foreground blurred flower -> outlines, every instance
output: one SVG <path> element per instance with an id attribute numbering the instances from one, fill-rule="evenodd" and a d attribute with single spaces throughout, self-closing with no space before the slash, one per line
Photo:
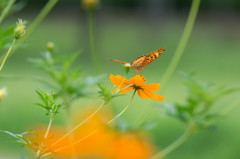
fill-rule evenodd
<path id="1" fill-rule="evenodd" d="M 7 94 L 7 92 L 6 88 L 2 88 L 1 90 L 0 88 L 0 103 L 2 101 Z"/>
<path id="2" fill-rule="evenodd" d="M 45 157 L 49 155 L 54 156 L 57 158 L 62 157 L 68 158 L 74 156 L 80 158 L 84 158 L 93 157 L 97 158 L 118 159 L 148 159 L 152 154 L 152 147 L 149 143 L 139 136 L 138 132 L 131 132 L 121 133 L 111 128 L 106 124 L 105 124 L 109 114 L 103 113 L 104 114 L 99 114 L 90 119 L 86 124 L 76 130 L 69 138 L 65 138 L 59 142 L 57 142 L 65 133 L 63 129 L 59 128 L 53 128 L 47 138 L 44 138 L 45 130 L 47 128 L 39 128 L 35 134 L 31 134 L 27 137 L 31 144 L 27 146 L 34 151 L 41 150 L 41 157 Z"/>
<path id="3" fill-rule="evenodd" d="M 21 38 L 25 35 L 25 26 L 26 22 L 21 19 L 19 19 L 17 23 L 17 25 L 14 30 L 14 38 L 17 40 Z"/>
<path id="4" fill-rule="evenodd" d="M 111 74 L 110 77 L 111 82 L 115 85 L 119 87 L 119 88 L 114 89 L 115 93 L 118 89 L 119 90 L 121 94 L 127 93 L 128 92 L 132 90 L 136 90 L 139 96 L 144 99 L 148 99 L 150 98 L 154 100 L 161 101 L 167 99 L 155 93 L 151 92 L 152 91 L 156 91 L 160 89 L 160 84 L 145 84 L 146 81 L 144 76 L 139 75 L 135 75 L 134 77 L 129 80 L 128 80 L 123 77 L 119 75 L 115 76 Z"/>

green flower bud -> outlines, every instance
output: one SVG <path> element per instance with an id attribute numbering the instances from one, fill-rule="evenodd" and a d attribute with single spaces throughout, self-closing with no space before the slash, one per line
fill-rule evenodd
<path id="1" fill-rule="evenodd" d="M 26 22 L 24 21 L 21 20 L 23 19 L 19 19 L 17 23 L 17 25 L 14 30 L 14 38 L 17 40 L 21 38 L 25 35 L 25 26 Z"/>
<path id="2" fill-rule="evenodd" d="M 52 53 L 53 53 L 55 48 L 55 44 L 52 42 L 48 42 L 47 45 L 47 50 Z"/>

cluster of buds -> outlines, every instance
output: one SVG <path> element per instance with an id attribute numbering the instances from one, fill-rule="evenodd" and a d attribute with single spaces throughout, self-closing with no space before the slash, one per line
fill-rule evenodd
<path id="1" fill-rule="evenodd" d="M 25 35 L 25 26 L 26 22 L 24 21 L 21 20 L 23 19 L 19 19 L 16 26 L 14 30 L 14 36 L 15 40 L 17 40 L 21 38 Z"/>

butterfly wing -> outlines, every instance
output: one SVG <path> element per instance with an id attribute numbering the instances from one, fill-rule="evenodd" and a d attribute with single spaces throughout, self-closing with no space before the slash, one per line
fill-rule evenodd
<path id="1" fill-rule="evenodd" d="M 157 58 L 164 52 L 165 48 L 160 48 L 162 49 L 159 49 L 155 51 L 145 55 L 138 57 L 135 61 L 131 63 L 132 67 L 138 71 L 142 71 L 143 67 L 144 67 L 152 62 Z"/>

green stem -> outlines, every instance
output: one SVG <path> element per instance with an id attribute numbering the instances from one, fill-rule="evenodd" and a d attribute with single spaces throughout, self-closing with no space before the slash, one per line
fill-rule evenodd
<path id="1" fill-rule="evenodd" d="M 50 118 L 47 130 L 44 137 L 46 139 L 48 137 L 51 126 L 52 126 L 53 118 L 51 115 Z"/>
<path id="2" fill-rule="evenodd" d="M 114 118 L 107 122 L 108 126 L 110 124 L 122 115 L 128 108 L 132 102 L 136 92 L 136 90 L 134 90 L 134 92 L 129 102 L 125 108 L 116 116 Z"/>
<path id="3" fill-rule="evenodd" d="M 36 29 L 39 25 L 52 9 L 56 4 L 59 1 L 57 0 L 49 0 L 42 10 L 41 11 L 37 17 L 32 23 L 27 30 L 25 37 L 25 39 L 24 37 L 21 41 L 20 39 L 16 46 L 12 52 L 12 53 L 16 51 L 21 45 L 24 41 L 26 41 L 29 37 Z"/>
<path id="4" fill-rule="evenodd" d="M 4 64 L 5 66 L 6 61 L 9 56 L 16 41 L 15 38 L 12 43 L 5 56 L 1 64 L 0 69 L 0 73 L 2 71 Z"/>
<path id="5" fill-rule="evenodd" d="M 184 30 L 179 43 L 172 59 L 165 73 L 162 78 L 161 84 L 162 86 L 161 91 L 163 92 L 165 89 L 175 70 L 180 60 L 186 46 L 192 31 L 197 15 L 201 0 L 193 0 L 189 14 Z"/>
<path id="6" fill-rule="evenodd" d="M 85 123 L 89 120 L 97 113 L 109 102 L 105 102 L 97 108 L 90 116 L 76 126 L 63 136 L 51 145 L 52 147 L 61 141 L 65 138 L 69 136 L 70 134 L 76 130 Z"/>
<path id="7" fill-rule="evenodd" d="M 185 142 L 192 134 L 196 132 L 196 127 L 193 125 L 189 125 L 183 134 L 176 140 L 164 149 L 163 150 L 159 152 L 150 159 L 160 159 L 164 158 L 173 151 Z"/>
<path id="8" fill-rule="evenodd" d="M 32 33 L 32 32 L 36 30 L 36 29 L 39 25 L 52 9 L 56 4 L 59 1 L 57 0 L 49 0 L 42 10 L 41 11 L 37 17 L 33 22 L 28 29 L 28 30 L 26 34 L 25 39 L 27 39 Z"/>
<path id="9" fill-rule="evenodd" d="M 11 8 L 15 2 L 17 0 L 9 0 L 6 6 L 2 12 L 1 16 L 0 17 L 0 25 L 2 22 L 9 12 Z"/>
<path id="10" fill-rule="evenodd" d="M 46 132 L 44 136 L 44 140 L 45 139 L 48 137 L 50 129 L 52 125 L 53 119 L 54 119 L 53 116 L 50 116 L 49 122 Z M 41 158 L 41 146 L 43 145 L 43 141 L 41 144 L 41 145 L 36 153 L 36 157 L 34 158 L 38 159 Z"/>
<path id="11" fill-rule="evenodd" d="M 90 11 L 88 11 L 87 14 L 88 14 L 87 16 L 88 26 L 89 40 L 90 50 L 92 62 L 95 68 L 95 69 L 98 73 L 102 72 L 102 66 L 99 60 L 100 60 L 99 56 L 96 51 L 95 38 L 96 40 L 95 34 L 96 36 L 95 31 L 96 31 L 95 26 L 95 13 Z"/>

